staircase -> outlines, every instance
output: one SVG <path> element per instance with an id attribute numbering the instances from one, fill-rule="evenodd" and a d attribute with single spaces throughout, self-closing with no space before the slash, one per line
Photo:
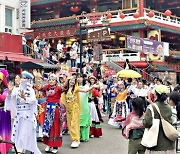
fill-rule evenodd
<path id="1" fill-rule="evenodd" d="M 111 61 L 109 61 L 104 64 L 102 64 L 103 68 L 104 68 L 103 71 L 104 76 L 109 76 L 116 75 L 116 73 L 123 69 L 123 68 L 118 65 L 114 62 L 110 60 Z"/>
<path id="2" fill-rule="evenodd" d="M 25 56 L 28 56 L 37 60 L 38 61 L 39 59 L 39 62 L 43 62 L 43 60 L 41 58 L 44 56 L 40 53 L 39 53 L 32 48 L 30 46 L 26 45 L 27 49 L 27 55 Z M 53 65 L 57 65 L 56 64 L 49 60 L 50 59 L 44 58 L 44 63 L 48 63 Z"/>

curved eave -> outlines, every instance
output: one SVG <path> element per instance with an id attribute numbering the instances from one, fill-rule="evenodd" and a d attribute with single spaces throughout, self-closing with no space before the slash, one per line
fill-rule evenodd
<path id="1" fill-rule="evenodd" d="M 151 27 L 151 28 L 155 29 L 159 29 L 163 31 L 172 32 L 170 33 L 180 34 L 180 30 L 178 30 L 170 28 L 157 25 L 152 24 Z"/>
<path id="2" fill-rule="evenodd" d="M 39 0 L 36 2 L 31 2 L 31 6 L 41 5 L 46 4 L 52 3 L 61 2 L 63 0 Z"/>
<path id="3" fill-rule="evenodd" d="M 75 19 L 70 19 L 66 20 L 60 20 L 50 21 L 46 22 L 48 21 L 42 22 L 37 23 L 39 22 L 35 23 L 34 22 L 31 26 L 31 28 L 35 29 L 38 28 L 46 27 L 59 26 L 71 24 L 74 24 L 78 21 Z"/>
<path id="4" fill-rule="evenodd" d="M 148 27 L 144 24 L 142 23 L 140 23 L 138 24 L 124 25 L 115 26 L 111 26 L 110 29 L 112 31 L 126 31 L 130 30 L 143 29 Z"/>

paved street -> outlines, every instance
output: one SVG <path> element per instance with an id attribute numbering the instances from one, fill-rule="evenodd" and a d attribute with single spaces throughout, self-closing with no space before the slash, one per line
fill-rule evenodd
<path id="1" fill-rule="evenodd" d="M 117 128 L 115 128 L 107 124 L 107 119 L 108 118 L 104 117 L 104 121 L 106 121 L 102 124 L 103 132 L 103 136 L 100 138 L 92 138 L 87 142 L 81 143 L 80 147 L 76 149 L 71 149 L 70 146 L 71 143 L 69 135 L 67 135 L 63 136 L 63 145 L 59 150 L 58 154 L 97 154 L 95 153 L 102 154 L 127 154 L 127 150 L 128 142 L 121 134 L 121 130 Z M 46 147 L 41 143 L 38 144 L 43 154 L 45 153 L 44 148 Z"/>

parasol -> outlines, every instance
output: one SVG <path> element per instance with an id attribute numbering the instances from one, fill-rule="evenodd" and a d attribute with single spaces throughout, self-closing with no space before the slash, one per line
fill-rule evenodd
<path id="1" fill-rule="evenodd" d="M 117 77 L 126 78 L 140 78 L 143 76 L 141 74 L 133 70 L 129 69 L 124 69 L 122 70 L 117 73 Z"/>

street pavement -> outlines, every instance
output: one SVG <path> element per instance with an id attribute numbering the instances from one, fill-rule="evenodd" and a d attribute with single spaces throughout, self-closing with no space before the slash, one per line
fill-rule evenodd
<path id="1" fill-rule="evenodd" d="M 63 135 L 63 144 L 61 148 L 59 148 L 59 150 L 58 154 L 99 154 L 127 154 L 128 146 L 128 140 L 125 139 L 121 134 L 121 129 L 117 128 L 115 128 L 107 124 L 108 122 L 108 121 L 107 117 L 104 117 L 104 123 L 102 123 L 103 136 L 99 138 L 89 138 L 91 139 L 87 142 L 81 142 L 79 148 L 73 149 L 70 148 L 71 141 L 70 140 L 70 136 L 68 135 Z M 45 154 L 44 148 L 45 150 L 45 145 L 42 144 L 44 143 L 38 143 L 38 145 L 42 153 Z"/>

